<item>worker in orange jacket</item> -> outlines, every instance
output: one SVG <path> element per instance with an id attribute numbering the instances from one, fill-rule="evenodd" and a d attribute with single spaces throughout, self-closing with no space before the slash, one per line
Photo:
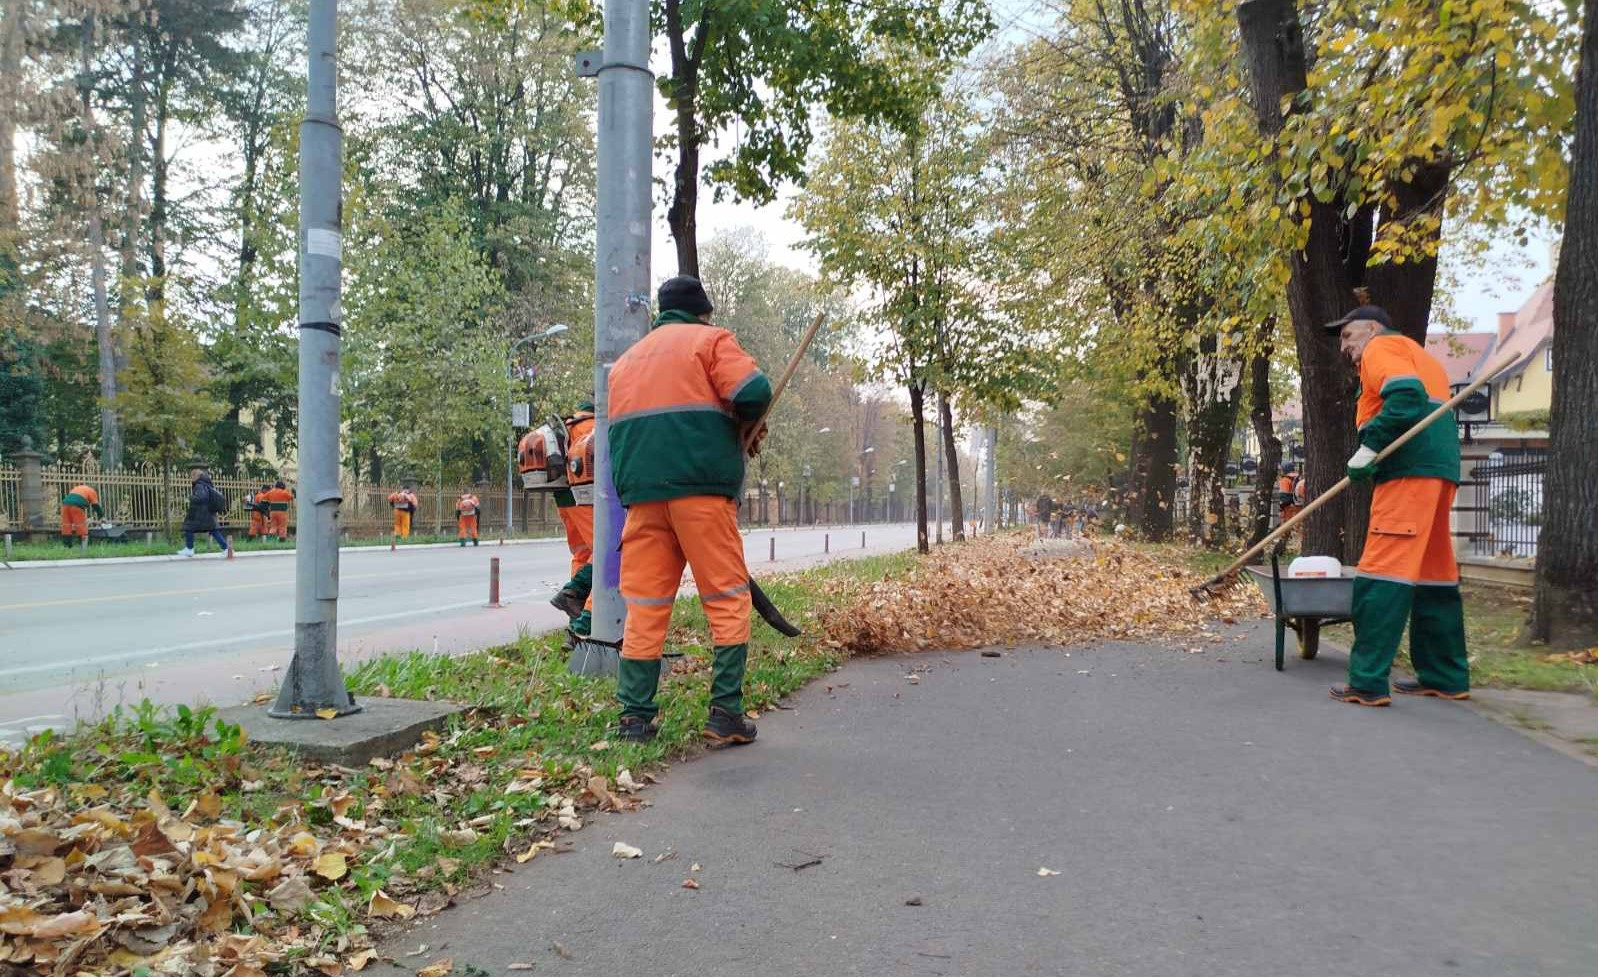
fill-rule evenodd
<path id="1" fill-rule="evenodd" d="M 418 499 L 413 489 L 408 484 L 395 492 L 390 493 L 387 499 L 393 510 L 392 534 L 398 538 L 407 538 L 411 535 L 412 517 L 417 507 Z"/>
<path id="2" fill-rule="evenodd" d="M 565 532 L 571 558 L 571 578 L 551 600 L 551 604 L 569 615 L 571 631 L 578 636 L 587 636 L 591 629 L 592 554 L 594 530 L 593 505 L 593 455 L 594 405 L 591 398 L 585 398 L 570 417 L 563 419 L 567 435 L 567 488 L 555 491 L 555 500 Z"/>
<path id="3" fill-rule="evenodd" d="M 1449 398 L 1450 386 L 1444 366 L 1415 341 L 1393 330 L 1386 311 L 1371 305 L 1359 307 L 1325 328 L 1338 333 L 1341 351 L 1358 366 L 1360 385 L 1356 411 L 1360 447 L 1346 465 L 1351 480 L 1374 480 L 1368 532 L 1354 585 L 1353 620 L 1355 635 L 1349 658 L 1347 684 L 1333 687 L 1331 695 L 1340 701 L 1374 707 L 1389 706 L 1389 692 L 1461 700 L 1469 699 L 1469 671 L 1458 570 L 1451 540 L 1450 513 L 1460 474 L 1460 449 L 1455 420 L 1445 414 L 1379 464 L 1375 456 Z M 1390 668 L 1408 624 L 1415 681 L 1390 681 Z"/>
<path id="4" fill-rule="evenodd" d="M 270 534 L 276 536 L 282 541 L 288 541 L 289 510 L 294 500 L 294 493 L 287 489 L 284 481 L 279 479 L 263 495 L 268 507 L 269 529 Z"/>
<path id="5" fill-rule="evenodd" d="M 268 483 L 263 485 L 255 492 L 245 497 L 244 506 L 250 517 L 248 536 L 251 540 L 266 536 L 269 523 L 270 506 L 266 499 L 266 495 L 273 487 Z"/>
<path id="6" fill-rule="evenodd" d="M 1296 482 L 1295 468 L 1291 463 L 1284 466 L 1282 474 L 1278 481 L 1277 498 L 1279 505 L 1281 522 L 1286 522 L 1298 513 L 1302 507 L 1302 493 L 1297 497 L 1295 492 Z"/>
<path id="7" fill-rule="evenodd" d="M 74 547 L 74 539 L 83 540 L 88 537 L 89 530 L 87 517 L 91 509 L 97 518 L 102 517 L 104 512 L 97 493 L 91 486 L 79 485 L 73 487 L 62 500 L 61 509 L 61 536 L 63 545 L 68 548 Z"/>
<path id="8" fill-rule="evenodd" d="M 628 609 L 618 679 L 621 715 L 616 735 L 625 740 L 646 740 L 654 736 L 660 659 L 685 562 L 691 568 L 714 640 L 711 705 L 703 736 L 715 744 L 744 744 L 754 740 L 757 729 L 743 716 L 742 693 L 750 628 L 751 593 L 736 515 L 745 474 L 744 438 L 761 418 L 773 395 L 769 380 L 728 330 L 709 324 L 712 304 L 698 279 L 680 275 L 664 282 L 659 291 L 659 313 L 650 332 L 616 361 L 609 378 L 609 446 L 615 489 L 628 512 L 623 531 L 620 589 Z"/>
<path id="9" fill-rule="evenodd" d="M 481 509 L 480 499 L 469 490 L 463 492 L 456 501 L 455 509 L 458 525 L 458 536 L 459 546 L 465 547 L 469 536 L 474 547 L 479 546 L 479 513 Z"/>

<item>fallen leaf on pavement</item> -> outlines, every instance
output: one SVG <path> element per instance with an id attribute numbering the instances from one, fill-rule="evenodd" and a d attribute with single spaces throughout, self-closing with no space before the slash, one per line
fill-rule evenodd
<path id="1" fill-rule="evenodd" d="M 516 862 L 520 864 L 525 863 L 535 858 L 539 851 L 549 849 L 554 849 L 554 843 L 542 840 L 534 842 L 526 851 L 516 855 Z"/>
<path id="2" fill-rule="evenodd" d="M 348 871 L 346 859 L 342 853 L 334 852 L 328 852 L 320 856 L 315 862 L 313 868 L 316 874 L 330 881 L 337 881 L 346 875 Z"/>
<path id="3" fill-rule="evenodd" d="M 691 878 L 683 880 L 681 887 L 686 889 L 697 890 L 701 888 L 699 883 Z"/>
<path id="4" fill-rule="evenodd" d="M 620 859 L 632 859 L 639 858 L 642 854 L 642 850 L 622 842 L 617 842 L 613 844 L 612 855 Z"/>
<path id="5" fill-rule="evenodd" d="M 351 970 L 358 972 L 363 970 L 378 955 L 375 949 L 367 949 L 355 953 L 347 958 L 346 963 Z"/>
<path id="6" fill-rule="evenodd" d="M 506 965 L 507 971 L 522 971 L 531 970 L 535 967 L 532 963 L 524 962 L 513 962 Z"/>
<path id="7" fill-rule="evenodd" d="M 1040 867 L 1036 874 L 1040 877 L 1060 876 L 1061 872 L 1044 867 Z"/>
<path id="8" fill-rule="evenodd" d="M 370 916 L 383 918 L 408 919 L 416 913 L 416 908 L 411 905 L 402 903 L 391 898 L 381 889 L 374 893 L 369 903 L 368 912 Z"/>
<path id="9" fill-rule="evenodd" d="M 320 719 L 327 720 L 335 719 L 338 715 L 338 711 L 333 708 L 323 708 L 315 711 L 315 715 Z"/>
<path id="10" fill-rule="evenodd" d="M 285 880 L 267 893 L 269 904 L 276 910 L 283 913 L 297 913 L 310 903 L 313 898 L 312 890 L 303 876 L 295 876 Z"/>
<path id="11" fill-rule="evenodd" d="M 564 959 L 570 959 L 574 956 L 560 942 L 552 942 L 551 949 L 556 954 Z"/>
<path id="12" fill-rule="evenodd" d="M 453 958 L 443 958 L 418 970 L 417 974 L 418 978 L 438 978 L 449 974 L 453 968 Z"/>

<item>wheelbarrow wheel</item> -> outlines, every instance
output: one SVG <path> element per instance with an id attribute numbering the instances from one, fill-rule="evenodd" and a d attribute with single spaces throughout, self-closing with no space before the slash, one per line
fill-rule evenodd
<path id="1" fill-rule="evenodd" d="M 1320 620 L 1310 619 L 1302 622 L 1299 630 L 1300 657 L 1305 660 L 1315 660 L 1319 648 Z"/>

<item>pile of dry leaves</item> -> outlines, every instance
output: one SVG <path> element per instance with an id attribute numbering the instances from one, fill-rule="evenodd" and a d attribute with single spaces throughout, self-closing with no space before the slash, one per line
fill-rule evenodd
<path id="1" fill-rule="evenodd" d="M 291 783 L 266 787 L 246 762 L 175 810 L 156 791 L 94 782 L 21 789 L 13 777 L 0 786 L 0 972 L 47 974 L 122 973 L 229 975 L 312 972 L 333 975 L 362 971 L 376 956 L 367 924 L 435 914 L 457 893 L 455 885 L 422 886 L 428 878 L 454 876 L 462 860 L 450 855 L 478 843 L 482 820 L 447 821 L 437 832 L 443 854 L 408 877 L 391 871 L 388 858 L 405 839 L 406 822 L 390 814 L 410 800 L 445 813 L 451 797 L 510 777 L 499 791 L 532 800 L 500 857 L 522 863 L 555 846 L 554 834 L 582 829 L 583 810 L 628 808 L 638 803 L 628 795 L 640 787 L 624 769 L 613 783 L 582 766 L 552 777 L 536 766 L 490 771 L 450 750 L 452 738 L 428 733 L 416 748 L 396 759 L 375 759 L 368 770 L 300 764 Z M 235 803 L 240 798 L 267 798 L 265 806 Z M 225 798 L 234 799 L 235 818 L 224 815 Z"/>
<path id="2" fill-rule="evenodd" d="M 909 575 L 863 585 L 840 581 L 836 587 L 860 589 L 823 616 L 827 644 L 853 654 L 899 653 L 933 648 L 954 649 L 1028 642 L 1062 644 L 1098 638 L 1127 638 L 1196 631 L 1214 620 L 1256 617 L 1265 607 L 1253 589 L 1238 586 L 1206 602 L 1196 602 L 1189 592 L 1200 576 L 1116 540 L 1097 540 L 1076 555 L 1054 556 L 1040 552 L 1026 536 L 981 539 L 941 549 L 920 561 Z"/>

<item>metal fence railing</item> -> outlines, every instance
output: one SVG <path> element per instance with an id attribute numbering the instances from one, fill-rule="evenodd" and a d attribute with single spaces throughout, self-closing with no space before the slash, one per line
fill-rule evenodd
<path id="1" fill-rule="evenodd" d="M 1548 463 L 1547 453 L 1539 448 L 1495 452 L 1470 470 L 1470 477 L 1462 483 L 1455 508 L 1456 537 L 1461 540 L 1460 553 L 1474 556 L 1524 558 L 1535 558 L 1542 520 L 1544 478 Z"/>
<path id="2" fill-rule="evenodd" d="M 84 483 L 97 490 L 107 520 L 131 529 L 159 531 L 179 526 L 186 512 L 190 485 L 187 470 L 145 466 L 103 471 L 95 467 L 52 465 L 39 468 L 44 533 L 60 531 L 60 500 L 73 487 Z M 460 493 L 470 489 L 478 496 L 484 510 L 480 523 L 484 534 L 496 534 L 506 526 L 506 488 L 459 485 L 439 486 L 417 485 L 418 506 L 413 518 L 414 533 L 455 532 L 454 503 Z M 386 498 L 400 485 L 373 485 L 348 481 L 342 484 L 341 527 L 346 536 L 382 536 L 392 524 L 392 509 Z M 512 516 L 516 533 L 546 535 L 560 528 L 554 504 L 541 494 L 519 493 L 512 499 Z M 228 510 L 219 518 L 226 529 L 238 529 L 250 523 L 244 508 L 245 497 L 261 488 L 261 478 L 212 472 L 213 485 L 227 496 Z M 0 530 L 22 529 L 23 472 L 18 466 L 0 466 Z M 290 516 L 292 529 L 295 516 L 292 506 Z"/>

